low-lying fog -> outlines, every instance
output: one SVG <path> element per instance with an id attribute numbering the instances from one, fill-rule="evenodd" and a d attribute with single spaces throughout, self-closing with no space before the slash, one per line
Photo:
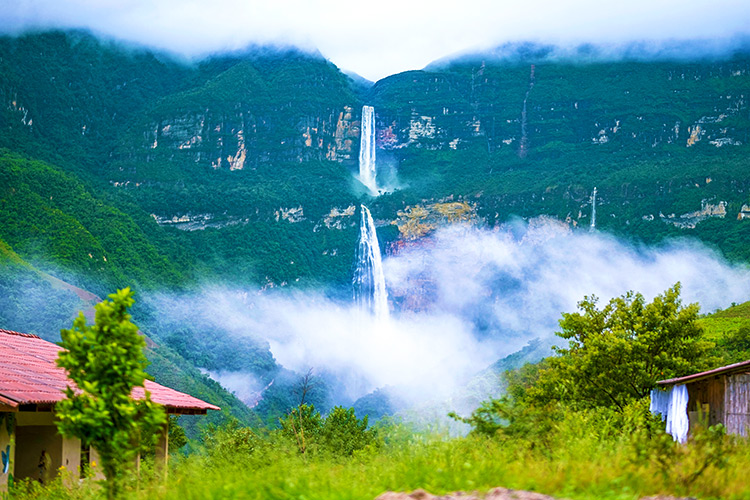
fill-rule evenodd
<path id="1" fill-rule="evenodd" d="M 683 304 L 699 302 L 704 313 L 750 299 L 750 272 L 747 267 L 728 264 L 719 254 L 695 242 L 677 241 L 656 247 L 635 247 L 608 234 L 572 231 L 557 221 L 536 218 L 530 224 L 518 222 L 493 230 L 464 226 L 445 228 L 396 256 L 386 258 L 384 265 L 392 312 L 389 320 L 379 321 L 350 303 L 328 299 L 323 291 L 264 292 L 207 288 L 199 295 L 151 298 L 171 302 L 163 311 L 179 311 L 173 304 L 190 300 L 190 314 L 200 316 L 231 336 L 250 336 L 267 340 L 278 364 L 304 374 L 309 368 L 332 375 L 341 383 L 337 400 L 350 402 L 378 388 L 389 387 L 410 405 L 440 400 L 460 389 L 472 376 L 536 338 L 553 339 L 562 312 L 571 312 L 585 295 L 598 295 L 601 304 L 630 290 L 641 292 L 648 300 L 681 281 Z M 231 390 L 241 391 L 252 383 L 251 376 L 217 372 L 217 379 Z"/>

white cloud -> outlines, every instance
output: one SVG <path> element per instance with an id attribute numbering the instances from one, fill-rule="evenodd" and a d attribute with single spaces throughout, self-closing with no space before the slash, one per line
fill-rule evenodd
<path id="1" fill-rule="evenodd" d="M 254 0 L 0 0 L 0 9 L 3 13 L 0 29 L 10 31 L 28 27 L 86 27 L 108 35 L 192 56 L 219 50 L 239 48 L 252 42 L 297 44 L 307 48 L 317 48 L 341 68 L 354 71 L 374 80 L 404 70 L 421 68 L 435 59 L 472 48 L 489 46 L 507 41 L 526 40 L 562 43 L 597 42 L 610 43 L 641 39 L 723 38 L 739 33 L 749 33 L 750 3 L 743 0 L 719 0 L 712 2 L 665 0 L 633 0 L 626 2 L 528 0 L 524 2 L 511 1 L 469 0 L 460 3 L 428 0 L 363 2 L 338 0 L 290 0 L 274 2 Z"/>

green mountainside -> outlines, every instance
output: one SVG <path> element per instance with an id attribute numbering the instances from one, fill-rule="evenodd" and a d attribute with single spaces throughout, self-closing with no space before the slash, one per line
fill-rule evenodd
<path id="1" fill-rule="evenodd" d="M 52 342 L 59 342 L 61 329 L 70 327 L 77 312 L 82 309 L 90 320 L 93 313 L 93 305 L 100 301 L 98 297 L 37 269 L 22 259 L 4 242 L 0 240 L 0 324 L 2 328 L 36 334 Z M 147 371 L 162 383 L 220 406 L 224 411 L 209 414 L 208 421 L 218 423 L 225 421 L 230 414 L 245 424 L 257 424 L 260 418 L 239 400 L 210 378 L 200 373 L 193 365 L 167 346 L 149 339 L 147 354 L 150 364 Z M 197 436 L 199 420 L 192 417 L 181 417 L 181 422 L 191 437 Z"/>
<path id="2" fill-rule="evenodd" d="M 132 217 L 108 203 L 106 195 L 97 196 L 74 176 L 42 161 L 32 160 L 6 150 L 0 151 L 0 237 L 31 263 L 43 270 L 60 274 L 62 278 L 76 284 L 86 285 L 100 293 L 113 285 L 123 287 L 133 283 L 174 285 L 180 282 L 180 271 L 152 242 Z M 83 276 L 97 276 L 99 281 L 76 283 Z"/>
<path id="3" fill-rule="evenodd" d="M 491 226 L 514 216 L 553 215 L 574 225 L 589 226 L 592 188 L 598 187 L 598 227 L 646 241 L 693 234 L 733 259 L 750 259 L 743 243 L 749 224 L 736 220 L 749 200 L 746 162 L 749 130 L 750 54 L 729 52 L 722 59 L 593 61 L 586 63 L 547 58 L 532 51 L 521 59 L 470 57 L 388 77 L 366 90 L 321 57 L 288 49 L 254 49 L 189 65 L 140 49 L 124 48 L 80 32 L 54 32 L 0 38 L 0 94 L 4 102 L 0 146 L 46 161 L 75 176 L 96 197 L 132 218 L 147 240 L 133 246 L 151 245 L 180 271 L 148 270 L 135 259 L 125 275 L 146 287 L 155 275 L 161 285 L 207 279 L 275 286 L 294 283 L 348 283 L 357 226 L 356 204 L 365 201 L 379 220 L 386 242 L 409 235 L 388 227 L 405 208 L 465 199 L 478 219 Z M 398 190 L 371 200 L 356 179 L 361 104 L 376 106 L 380 166 L 395 166 Z M 48 257 L 102 282 L 119 282 L 118 266 L 91 266 L 55 249 Z M 25 259 L 30 257 L 19 241 L 10 242 Z"/>
<path id="4" fill-rule="evenodd" d="M 54 283 L 16 254 L 6 242 L 0 240 L 0 297 L 0 325 L 5 329 L 28 332 L 46 337 L 52 332 L 56 332 L 71 325 L 73 318 L 71 311 L 86 307 L 75 295 L 67 290 L 56 287 Z M 55 307 L 49 307 L 50 302 Z"/>
<path id="5" fill-rule="evenodd" d="M 710 59 L 636 59 L 575 61 L 534 54 L 508 59 L 479 54 L 391 76 L 369 87 L 348 77 L 321 56 L 292 49 L 254 48 L 189 64 L 142 48 L 125 47 L 82 32 L 54 32 L 0 38 L 0 326 L 52 337 L 70 322 L 71 311 L 89 306 L 71 286 L 102 296 L 127 285 L 142 293 L 196 291 L 205 283 L 257 287 L 325 287 L 328 293 L 348 296 L 358 231 L 360 202 L 368 205 L 376 218 L 382 248 L 393 251 L 447 223 L 468 219 L 492 227 L 515 217 L 550 215 L 578 228 L 591 225 L 592 189 L 597 188 L 597 227 L 643 243 L 679 236 L 696 237 L 735 261 L 750 261 L 750 216 L 748 152 L 750 137 L 750 49 Z M 167 324 L 149 304 L 139 303 L 133 315 L 155 343 L 151 355 L 156 379 L 203 395 L 246 421 L 257 417 L 271 422 L 292 402 L 288 390 L 300 381 L 277 365 L 265 343 L 252 340 L 228 350 L 225 334 L 187 316 L 183 325 Z M 375 106 L 379 164 L 385 193 L 373 198 L 357 179 L 362 104 Z M 223 366 L 247 369 L 272 391 L 253 413 L 195 369 L 213 370 Z M 409 298 L 393 298 L 408 308 Z"/>
<path id="6" fill-rule="evenodd" d="M 728 257 L 746 260 L 750 255 L 740 240 L 748 234 L 748 224 L 736 220 L 748 200 L 747 149 L 750 130 L 750 58 L 745 52 L 719 61 L 703 60 L 695 62 L 639 61 L 581 64 L 557 61 L 462 61 L 429 71 L 411 71 L 376 82 L 369 100 L 378 108 L 382 145 L 393 153 L 399 166 L 399 180 L 410 188 L 378 200 L 390 211 L 394 204 L 416 204 L 419 200 L 464 199 L 476 205 L 477 212 L 490 226 L 512 216 L 553 215 L 574 225 L 589 226 L 592 190 L 598 187 L 598 227 L 649 241 L 671 236 L 693 235 L 720 248 Z"/>
<path id="7" fill-rule="evenodd" d="M 55 31 L 0 38 L 0 74 L 2 78 L 0 115 L 5 125 L 0 132 L 1 144 L 14 150 L 58 163 L 64 160 L 69 167 L 79 172 L 96 168 L 107 158 L 120 131 L 146 104 L 191 84 L 192 72 L 183 65 L 145 50 L 127 49 L 112 42 L 103 42 L 85 32 L 64 32 Z"/>

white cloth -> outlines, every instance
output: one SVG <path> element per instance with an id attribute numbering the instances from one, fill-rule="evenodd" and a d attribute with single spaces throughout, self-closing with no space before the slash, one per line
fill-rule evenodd
<path id="1" fill-rule="evenodd" d="M 666 432 L 672 436 L 674 440 L 684 444 L 687 440 L 689 428 L 689 423 L 687 411 L 688 401 L 688 393 L 686 385 L 677 385 L 665 391 L 658 389 L 651 390 L 651 397 L 650 410 L 653 414 L 661 416 L 662 420 L 666 420 Z"/>

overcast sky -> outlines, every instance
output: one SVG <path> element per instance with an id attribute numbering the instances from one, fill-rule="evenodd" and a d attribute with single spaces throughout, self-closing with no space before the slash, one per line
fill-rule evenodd
<path id="1" fill-rule="evenodd" d="M 8 33 L 31 27 L 87 27 L 104 34 L 192 56 L 220 50 L 239 48 L 250 43 L 289 43 L 318 50 L 342 69 L 354 71 L 372 81 L 408 69 L 419 69 L 436 59 L 469 49 L 487 47 L 507 41 L 538 41 L 565 44 L 584 42 L 616 43 L 636 40 L 693 39 L 721 39 L 750 32 L 750 0 L 465 0 L 452 1 L 404 0 L 379 0 L 368 2 L 336 0 L 0 0 L 0 29 Z"/>

